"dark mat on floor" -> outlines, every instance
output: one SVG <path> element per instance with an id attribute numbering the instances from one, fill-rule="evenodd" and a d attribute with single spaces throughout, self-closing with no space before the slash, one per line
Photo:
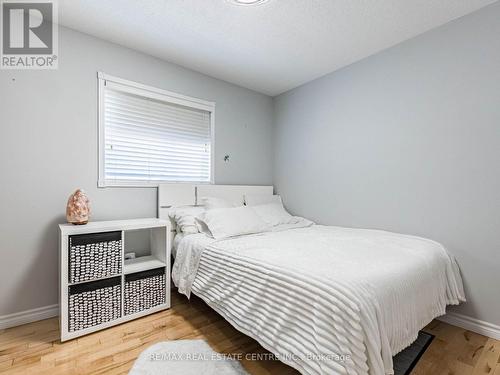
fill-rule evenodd
<path id="1" fill-rule="evenodd" d="M 410 373 L 433 340 L 434 336 L 430 334 L 420 331 L 417 340 L 410 346 L 404 350 L 393 357 L 395 375 L 409 375 Z"/>

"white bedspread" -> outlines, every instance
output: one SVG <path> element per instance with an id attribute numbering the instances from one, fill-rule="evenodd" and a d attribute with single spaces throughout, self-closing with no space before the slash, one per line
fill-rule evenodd
<path id="1" fill-rule="evenodd" d="M 444 314 L 446 304 L 456 304 L 465 300 L 461 278 L 455 261 L 440 244 L 426 239 L 382 231 L 344 228 L 315 225 L 309 227 L 257 234 L 216 241 L 203 235 L 188 236 L 179 243 L 172 276 L 180 292 L 189 296 L 191 290 L 222 315 L 239 330 L 254 338 L 283 361 L 305 374 L 392 374 L 392 357 L 415 340 L 419 330 L 436 317 Z"/>

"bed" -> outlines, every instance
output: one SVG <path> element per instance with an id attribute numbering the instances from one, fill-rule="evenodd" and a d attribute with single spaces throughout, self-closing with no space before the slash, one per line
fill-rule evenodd
<path id="1" fill-rule="evenodd" d="M 377 230 L 347 228 L 317 225 L 305 219 L 292 224 L 278 225 L 269 231 L 216 240 L 201 233 L 180 236 L 174 239 L 175 260 L 172 272 L 173 280 L 179 291 L 189 297 L 193 293 L 202 299 L 236 328 L 254 339 L 284 362 L 304 374 L 392 374 L 392 356 L 411 344 L 416 338 L 419 330 L 435 318 L 444 314 L 447 305 L 460 303 L 465 300 L 461 277 L 455 260 L 439 243 L 423 238 Z M 244 195 L 249 193 L 273 194 L 271 186 L 163 185 L 159 189 L 159 215 L 166 218 L 172 205 L 195 205 L 199 196 L 214 196 L 230 200 L 237 204 L 242 204 Z"/>

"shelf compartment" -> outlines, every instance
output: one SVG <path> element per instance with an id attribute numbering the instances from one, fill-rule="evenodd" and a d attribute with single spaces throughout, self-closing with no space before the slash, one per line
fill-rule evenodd
<path id="1" fill-rule="evenodd" d="M 124 261 L 124 273 L 129 274 L 155 269 L 166 266 L 165 262 L 161 261 L 154 256 L 144 256 L 133 259 L 128 259 Z"/>
<path id="2" fill-rule="evenodd" d="M 95 233 L 69 236 L 69 260 L 68 264 L 69 282 L 72 284 L 106 278 L 122 273 L 122 236 L 121 231 L 115 231 L 113 232 Z"/>
<path id="3" fill-rule="evenodd" d="M 125 276 L 124 298 L 124 314 L 129 315 L 148 310 L 154 307 L 162 305 L 166 303 L 166 280 L 165 267 L 145 271 L 129 274 Z"/>
<path id="4" fill-rule="evenodd" d="M 121 317 L 121 277 L 115 277 L 113 278 L 74 285 L 68 287 L 69 291 L 68 316 L 68 326 L 69 332 L 73 332 L 99 325 L 117 319 Z"/>

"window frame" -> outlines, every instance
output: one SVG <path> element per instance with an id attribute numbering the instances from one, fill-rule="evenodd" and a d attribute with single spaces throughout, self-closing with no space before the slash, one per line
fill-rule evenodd
<path id="1" fill-rule="evenodd" d="M 100 72 L 97 73 L 98 83 L 98 108 L 97 112 L 98 118 L 98 181 L 97 185 L 99 188 L 116 187 L 158 187 L 159 184 L 169 183 L 176 184 L 214 184 L 215 160 L 215 102 L 200 99 L 161 89 L 140 83 L 120 78 Z M 148 181 L 126 180 L 109 181 L 105 179 L 105 132 L 104 109 L 104 93 L 106 82 L 115 83 L 127 87 L 127 91 L 134 94 L 168 103 L 180 105 L 191 108 L 207 111 L 210 115 L 210 181 Z"/>

